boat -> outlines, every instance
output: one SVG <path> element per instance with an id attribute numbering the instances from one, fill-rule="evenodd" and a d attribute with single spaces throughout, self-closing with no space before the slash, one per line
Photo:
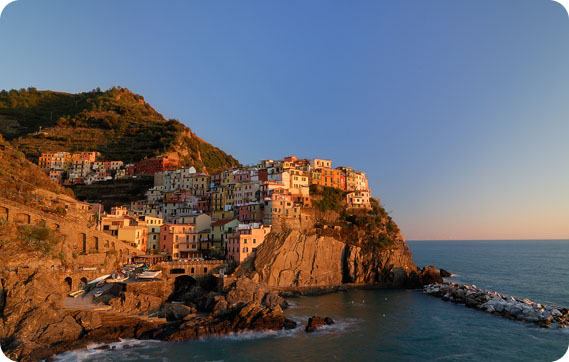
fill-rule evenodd
<path id="1" fill-rule="evenodd" d="M 87 283 L 87 285 L 96 284 L 103 281 L 111 276 L 109 273 L 108 275 L 104 275 L 95 279 L 92 280 Z"/>
<path id="2" fill-rule="evenodd" d="M 76 298 L 81 295 L 85 293 L 85 290 L 81 289 L 76 291 L 75 291 L 68 294 L 68 296 L 75 298 Z"/>
<path id="3" fill-rule="evenodd" d="M 126 281 L 129 277 L 127 274 L 121 273 L 113 273 L 110 278 L 105 281 L 108 283 L 115 283 L 122 282 Z"/>
<path id="4" fill-rule="evenodd" d="M 144 271 L 144 272 L 138 275 L 137 278 L 140 279 L 153 279 L 159 276 L 162 272 L 163 271 Z"/>

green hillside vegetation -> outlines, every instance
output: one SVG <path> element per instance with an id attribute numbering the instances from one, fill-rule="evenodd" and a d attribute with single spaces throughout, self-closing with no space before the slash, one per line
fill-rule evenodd
<path id="1" fill-rule="evenodd" d="M 201 171 L 215 172 L 228 167 L 239 165 L 238 161 L 218 148 L 200 139 L 186 126 L 174 119 L 167 120 L 147 103 L 142 96 L 133 93 L 126 88 L 114 87 L 106 91 L 94 90 L 88 92 L 73 94 L 49 91 L 39 91 L 33 88 L 0 92 L 0 132 L 23 152 L 31 161 L 36 162 L 42 152 L 55 151 L 100 151 L 102 160 L 120 160 L 127 163 L 136 162 L 144 158 L 164 154 L 177 157 L 183 165 L 190 165 Z"/>
<path id="2" fill-rule="evenodd" d="M 321 235 L 331 235 L 352 244 L 367 247 L 377 246 L 383 248 L 391 245 L 394 241 L 400 237 L 400 229 L 385 209 L 376 199 L 370 198 L 372 209 L 347 209 L 345 200 L 347 192 L 342 190 L 330 187 L 324 187 L 312 185 L 310 189 L 310 193 L 313 198 L 313 207 L 318 211 L 316 227 Z"/>
<path id="3" fill-rule="evenodd" d="M 75 194 L 76 198 L 84 202 L 99 203 L 103 204 L 105 210 L 109 212 L 113 206 L 120 206 L 125 204 L 129 204 L 133 201 L 145 199 L 145 194 L 147 190 L 153 187 L 153 177 L 139 177 L 135 178 L 115 180 L 94 183 L 89 185 L 75 185 L 70 187 Z"/>

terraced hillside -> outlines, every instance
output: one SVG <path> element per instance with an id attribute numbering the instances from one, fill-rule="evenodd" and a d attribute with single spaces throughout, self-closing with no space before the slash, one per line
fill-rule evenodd
<path id="1" fill-rule="evenodd" d="M 39 91 L 33 88 L 0 92 L 0 133 L 26 155 L 31 161 L 36 162 L 41 152 L 61 150 L 70 152 L 88 150 L 99 151 L 103 160 L 121 160 L 125 162 L 135 162 L 147 157 L 163 154 L 177 157 L 183 165 L 192 165 L 197 169 L 212 173 L 225 168 L 238 165 L 238 161 L 218 148 L 201 139 L 179 121 L 171 119 L 167 120 L 147 103 L 142 96 L 133 93 L 127 89 L 114 87 L 106 91 L 95 90 L 88 92 L 73 94 L 49 91 Z"/>

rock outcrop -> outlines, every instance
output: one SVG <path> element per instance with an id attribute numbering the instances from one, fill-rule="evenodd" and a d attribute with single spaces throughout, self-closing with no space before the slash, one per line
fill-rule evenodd
<path id="1" fill-rule="evenodd" d="M 65 309 L 63 301 L 66 292 L 51 274 L 29 269 L 21 269 L 17 271 L 5 271 L 0 274 L 0 339 L 2 350 L 13 360 L 34 361 L 73 349 L 85 348 L 86 344 L 115 342 L 122 338 L 177 340 L 189 339 L 215 334 L 246 331 L 276 330 L 295 327 L 295 323 L 285 318 L 283 311 L 287 304 L 280 296 L 249 279 L 241 278 L 222 288 L 215 278 L 206 278 L 198 282 L 191 278 L 181 278 L 177 282 L 161 281 L 126 284 L 115 284 L 96 300 L 100 303 L 110 305 L 111 311 L 98 311 L 91 309 Z"/>
<path id="2" fill-rule="evenodd" d="M 319 236 L 314 233 L 293 230 L 287 232 L 271 233 L 258 249 L 255 259 L 238 268 L 237 275 L 248 275 L 252 279 L 270 288 L 284 289 L 291 288 L 306 288 L 340 286 L 347 283 L 362 284 L 371 284 L 382 287 L 391 288 L 414 288 L 422 285 L 419 271 L 413 262 L 412 255 L 402 237 L 386 247 L 366 244 L 362 246 L 354 245 L 338 240 L 331 236 Z"/>
<path id="3" fill-rule="evenodd" d="M 429 284 L 442 283 L 443 281 L 441 273 L 433 266 L 431 265 L 432 266 L 427 266 L 422 269 L 420 275 L 423 284 Z"/>
<path id="4" fill-rule="evenodd" d="M 305 327 L 305 331 L 309 333 L 313 332 L 318 329 L 324 327 L 325 325 L 329 325 L 334 324 L 334 322 L 331 317 L 326 317 L 324 318 L 316 316 L 313 316 L 308 319 L 307 326 Z"/>
<path id="5" fill-rule="evenodd" d="M 450 272 L 446 270 L 441 268 L 440 271 L 440 276 L 443 278 L 449 277 L 453 277 L 455 275 Z"/>

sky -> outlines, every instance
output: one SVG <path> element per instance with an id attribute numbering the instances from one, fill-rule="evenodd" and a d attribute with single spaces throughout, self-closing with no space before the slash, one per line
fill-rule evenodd
<path id="1" fill-rule="evenodd" d="M 6 7 L 0 19 L 0 89 L 35 87 L 72 93 L 120 85 L 144 96 L 146 100 L 165 117 L 179 119 L 202 138 L 236 157 L 243 164 L 289 156 L 330 158 L 334 166 L 347 165 L 367 173 L 373 196 L 380 198 L 408 240 L 569 238 L 569 17 L 561 5 L 549 0 L 365 0 L 257 1 L 41 0 L 17 0 Z"/>

